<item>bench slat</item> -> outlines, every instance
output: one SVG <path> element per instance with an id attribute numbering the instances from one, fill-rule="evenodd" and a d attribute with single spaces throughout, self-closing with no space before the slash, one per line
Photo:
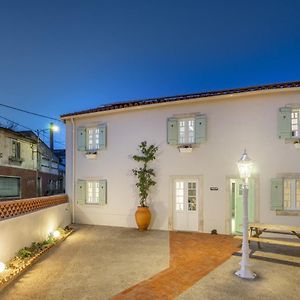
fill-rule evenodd
<path id="1" fill-rule="evenodd" d="M 250 223 L 248 227 L 250 228 L 251 227 L 257 228 L 262 230 L 263 229 L 271 230 L 276 231 L 285 231 L 292 232 L 290 231 L 300 232 L 300 227 L 296 226 L 283 225 L 277 224 L 270 224 L 254 223 Z"/>
<path id="2" fill-rule="evenodd" d="M 300 247 L 300 243 L 298 242 L 294 242 L 278 240 L 262 238 L 249 237 L 248 240 L 251 241 L 264 243 L 273 244 L 289 246 L 296 247 Z M 243 240 L 242 239 L 244 238 L 241 236 L 235 236 L 234 238 Z"/>

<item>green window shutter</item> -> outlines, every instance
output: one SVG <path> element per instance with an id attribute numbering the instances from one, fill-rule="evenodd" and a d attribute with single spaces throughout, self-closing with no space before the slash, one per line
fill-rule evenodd
<path id="1" fill-rule="evenodd" d="M 85 151 L 86 149 L 86 128 L 80 127 L 77 130 L 77 147 L 78 151 Z"/>
<path id="2" fill-rule="evenodd" d="M 107 203 L 107 182 L 106 180 L 103 180 L 99 181 L 99 204 L 102 205 L 106 205 Z"/>
<path id="3" fill-rule="evenodd" d="M 195 118 L 195 143 L 198 144 L 202 143 L 206 141 L 207 124 L 207 120 L 206 115 L 202 115 L 204 114 L 200 115 L 197 115 Z"/>
<path id="4" fill-rule="evenodd" d="M 99 149 L 102 150 L 106 148 L 107 144 L 107 125 L 105 124 L 100 124 L 98 128 L 99 128 Z"/>
<path id="5" fill-rule="evenodd" d="M 177 145 L 178 143 L 178 120 L 175 118 L 168 118 L 167 123 L 167 143 L 173 145 Z"/>
<path id="6" fill-rule="evenodd" d="M 77 182 L 76 193 L 76 200 L 77 204 L 85 204 L 86 200 L 86 181 L 82 180 L 78 180 Z"/>
<path id="7" fill-rule="evenodd" d="M 281 178 L 277 178 L 275 179 L 271 179 L 271 210 L 282 210 L 283 208 L 283 179 Z"/>
<path id="8" fill-rule="evenodd" d="M 278 116 L 278 137 L 281 139 L 291 138 L 292 134 L 291 127 L 291 108 L 287 107 L 283 107 L 279 109 Z"/>

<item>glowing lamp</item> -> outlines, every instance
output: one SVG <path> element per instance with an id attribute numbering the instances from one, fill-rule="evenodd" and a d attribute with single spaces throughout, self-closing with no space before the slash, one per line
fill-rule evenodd
<path id="1" fill-rule="evenodd" d="M 6 268 L 6 265 L 2 262 L 0 262 L 0 273 L 4 272 Z"/>
<path id="2" fill-rule="evenodd" d="M 60 232 L 57 230 L 56 230 L 52 232 L 52 236 L 55 238 L 59 238 L 60 236 Z"/>
<path id="3" fill-rule="evenodd" d="M 53 124 L 51 124 L 51 130 L 54 132 L 58 132 L 59 131 L 59 127 L 57 125 Z"/>
<path id="4" fill-rule="evenodd" d="M 241 179 L 246 179 L 250 177 L 252 172 L 253 167 L 253 163 L 252 161 L 246 152 L 246 148 L 244 151 L 244 152 L 241 157 L 237 164 L 238 166 L 239 171 Z"/>

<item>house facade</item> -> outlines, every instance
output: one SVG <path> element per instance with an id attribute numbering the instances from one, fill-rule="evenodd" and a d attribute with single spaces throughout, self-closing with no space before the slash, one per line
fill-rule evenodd
<path id="1" fill-rule="evenodd" d="M 255 164 L 253 175 L 249 182 L 249 221 L 295 225 L 300 225 L 300 150 L 298 146 L 300 138 L 300 82 L 287 83 L 253 87 L 137 101 L 115 103 L 90 110 L 67 114 L 62 116 L 67 128 L 66 169 L 66 190 L 72 203 L 73 221 L 77 223 L 131 227 L 135 227 L 134 215 L 138 204 L 138 195 L 132 170 L 136 165 L 131 156 L 138 152 L 138 145 L 144 140 L 159 147 L 157 159 L 152 165 L 156 173 L 156 184 L 151 193 L 149 203 L 152 214 L 151 229 L 211 232 L 214 228 L 220 233 L 235 233 L 241 231 L 242 217 L 242 185 L 236 164 L 245 148 Z"/>
<path id="2" fill-rule="evenodd" d="M 21 132 L 15 131 L 11 129 L 0 127 L 0 201 L 6 200 L 26 198 L 56 194 L 63 192 L 64 187 L 60 185 L 60 181 L 63 181 L 59 169 L 59 160 L 46 144 L 44 144 L 40 139 L 39 143 L 36 135 L 32 131 Z"/>

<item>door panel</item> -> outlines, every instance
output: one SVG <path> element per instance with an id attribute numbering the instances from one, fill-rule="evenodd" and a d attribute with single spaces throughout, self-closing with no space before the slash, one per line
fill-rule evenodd
<path id="1" fill-rule="evenodd" d="M 176 180 L 174 188 L 174 203 L 173 208 L 174 206 L 173 217 L 173 230 L 192 231 L 198 231 L 198 181 L 194 180 Z"/>

